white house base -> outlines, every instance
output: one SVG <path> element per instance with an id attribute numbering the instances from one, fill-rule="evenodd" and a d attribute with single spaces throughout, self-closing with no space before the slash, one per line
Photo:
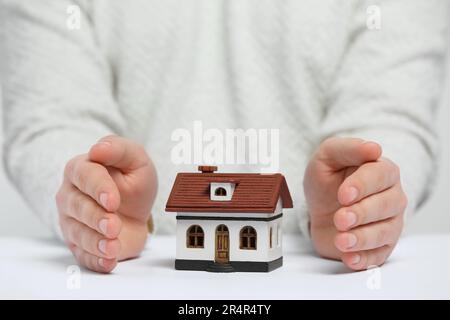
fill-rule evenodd
<path id="1" fill-rule="evenodd" d="M 208 271 L 213 272 L 269 272 L 274 270 L 282 266 L 283 262 L 283 257 L 267 262 L 243 261 L 231 261 L 227 264 L 220 264 L 213 261 L 206 260 L 175 259 L 175 269 L 180 270 Z"/>

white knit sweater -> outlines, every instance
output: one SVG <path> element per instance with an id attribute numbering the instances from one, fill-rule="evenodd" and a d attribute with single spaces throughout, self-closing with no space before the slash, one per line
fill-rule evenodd
<path id="1" fill-rule="evenodd" d="M 365 12 L 372 1 L 354 0 L 122 0 L 71 1 L 65 0 L 0 0 L 0 29 L 2 33 L 0 44 L 1 77 L 4 91 L 5 163 L 9 176 L 34 211 L 57 230 L 54 195 L 61 181 L 63 167 L 68 159 L 87 150 L 99 138 L 110 133 L 120 134 L 144 144 L 157 167 L 159 178 L 159 192 L 153 211 L 158 231 L 170 232 L 174 227 L 174 217 L 164 213 L 164 205 L 177 172 L 195 170 L 195 165 L 174 165 L 169 159 L 174 144 L 170 137 L 175 128 L 192 129 L 194 120 L 202 120 L 204 128 L 280 128 L 280 172 L 285 174 L 294 199 L 295 210 L 285 212 L 285 230 L 296 230 L 299 220 L 302 231 L 306 230 L 307 215 L 303 203 L 302 178 L 310 153 L 324 137 L 332 135 L 352 136 L 375 140 L 383 146 L 385 155 L 399 164 L 412 211 L 426 197 L 435 167 L 436 140 L 433 130 L 433 118 L 442 78 L 442 60 L 445 49 L 448 0 L 377 0 L 381 13 L 381 30 L 370 30 L 365 23 L 374 11 Z M 78 4 L 82 11 L 80 30 L 67 28 L 67 7 Z M 259 166 L 244 165 L 224 168 L 228 171 L 259 171 Z"/>

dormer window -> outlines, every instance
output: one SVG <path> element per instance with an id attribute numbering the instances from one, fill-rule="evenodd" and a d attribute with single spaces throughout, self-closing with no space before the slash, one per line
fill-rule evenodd
<path id="1" fill-rule="evenodd" d="M 227 195 L 226 189 L 222 187 L 219 187 L 215 189 L 215 196 L 217 196 L 226 197 Z"/>
<path id="2" fill-rule="evenodd" d="M 210 199 L 213 201 L 230 201 L 232 200 L 232 196 L 235 188 L 235 183 L 227 182 L 211 182 L 210 185 Z"/>

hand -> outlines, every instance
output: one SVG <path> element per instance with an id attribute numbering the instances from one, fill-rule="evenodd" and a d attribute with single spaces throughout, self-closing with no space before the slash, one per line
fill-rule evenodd
<path id="1" fill-rule="evenodd" d="M 365 142 L 361 139 L 347 138 L 329 138 L 322 143 L 312 158 L 306 170 L 304 180 L 304 187 L 310 218 L 310 232 L 316 251 L 325 258 L 340 259 L 349 267 L 354 270 L 361 270 L 366 269 L 370 266 L 383 264 L 391 253 L 399 238 L 403 227 L 403 214 L 408 202 L 401 185 L 399 168 L 391 161 L 381 157 L 382 151 L 380 146 L 373 142 Z"/>
<path id="2" fill-rule="evenodd" d="M 138 255 L 144 247 L 148 233 L 147 222 L 151 217 L 150 212 L 156 194 L 157 180 L 154 166 L 144 150 L 140 145 L 118 136 L 107 136 L 94 145 L 88 153 L 77 156 L 67 163 L 64 174 L 64 180 L 56 196 L 60 225 L 65 241 L 77 260 L 81 265 L 98 272 L 109 272 L 113 270 L 118 261 L 134 257 Z"/>

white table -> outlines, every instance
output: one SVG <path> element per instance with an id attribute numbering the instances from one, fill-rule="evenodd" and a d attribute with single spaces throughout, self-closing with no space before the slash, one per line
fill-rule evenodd
<path id="1" fill-rule="evenodd" d="M 214 273 L 191 271 L 176 271 L 173 267 L 175 248 L 175 238 L 170 236 L 157 236 L 152 239 L 140 258 L 120 263 L 113 273 L 109 275 L 97 274 L 84 269 L 79 274 L 74 266 L 75 262 L 66 248 L 52 240 L 28 238 L 0 238 L 0 298 L 48 298 L 71 299 L 112 298 L 159 299 L 270 299 L 335 298 L 377 299 L 390 298 L 450 298 L 450 234 L 434 235 L 407 236 L 402 239 L 395 252 L 387 264 L 380 268 L 361 272 L 351 272 L 338 262 L 326 260 L 316 257 L 308 246 L 304 244 L 302 239 L 293 235 L 284 236 L 284 266 L 270 273 Z"/>

